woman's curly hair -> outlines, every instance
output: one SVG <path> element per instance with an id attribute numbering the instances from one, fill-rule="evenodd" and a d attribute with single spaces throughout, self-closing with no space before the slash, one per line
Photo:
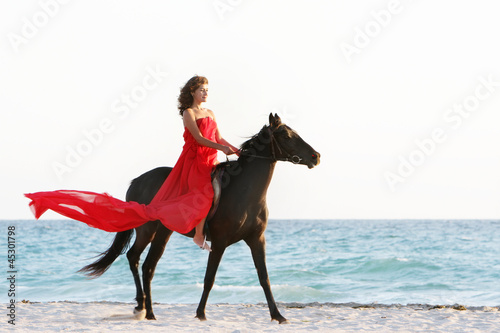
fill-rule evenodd
<path id="1" fill-rule="evenodd" d="M 192 106 L 194 100 L 192 95 L 200 86 L 204 84 L 208 84 L 207 78 L 200 76 L 194 76 L 187 82 L 181 90 L 180 94 L 178 98 L 178 107 L 180 115 L 182 116 L 184 111 Z"/>

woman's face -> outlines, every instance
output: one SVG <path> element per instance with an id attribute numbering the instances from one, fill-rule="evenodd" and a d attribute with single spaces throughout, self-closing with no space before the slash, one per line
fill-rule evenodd
<path id="1" fill-rule="evenodd" d="M 208 85 L 206 84 L 204 84 L 197 88 L 193 94 L 194 102 L 197 103 L 202 103 L 207 101 L 208 95 Z"/>

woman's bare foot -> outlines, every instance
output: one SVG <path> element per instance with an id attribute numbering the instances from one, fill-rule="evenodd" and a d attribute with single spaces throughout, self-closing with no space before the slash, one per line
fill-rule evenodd
<path id="1" fill-rule="evenodd" d="M 201 249 L 206 250 L 209 252 L 211 252 L 211 248 L 207 242 L 206 243 L 206 238 L 203 234 L 199 234 L 197 232 L 193 238 L 194 243 L 200 247 Z"/>

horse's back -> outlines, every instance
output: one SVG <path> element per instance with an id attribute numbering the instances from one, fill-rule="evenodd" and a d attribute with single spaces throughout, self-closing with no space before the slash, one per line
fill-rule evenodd
<path id="1" fill-rule="evenodd" d="M 172 169 L 171 167 L 159 167 L 146 172 L 133 180 L 132 181 L 126 194 L 126 201 L 135 201 L 144 204 L 149 204 L 164 182 L 170 173 Z"/>

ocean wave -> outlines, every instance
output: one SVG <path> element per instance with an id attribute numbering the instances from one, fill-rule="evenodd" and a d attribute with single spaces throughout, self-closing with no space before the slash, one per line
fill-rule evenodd
<path id="1" fill-rule="evenodd" d="M 270 221 L 266 232 L 268 271 L 275 299 L 279 301 L 309 303 L 377 302 L 387 304 L 429 303 L 438 304 L 496 305 L 500 296 L 498 284 L 500 277 L 500 244 L 495 235 L 500 234 L 500 223 L 493 221 L 346 221 Z M 126 256 L 121 256 L 101 278 L 90 280 L 76 271 L 93 261 L 92 257 L 108 248 L 114 234 L 102 232 L 75 221 L 0 221 L 0 227 L 14 224 L 18 233 L 19 297 L 36 301 L 68 300 L 81 301 L 107 300 L 112 301 L 133 301 L 136 291 Z M 200 252 L 189 239 L 174 233 L 156 270 L 152 286 L 154 302 L 197 303 L 201 295 L 208 254 Z M 248 247 L 242 242 L 226 249 L 208 302 L 223 302 L 235 304 L 242 302 L 256 303 L 265 300 Z M 7 296 L 1 295 L 0 302 Z"/>

